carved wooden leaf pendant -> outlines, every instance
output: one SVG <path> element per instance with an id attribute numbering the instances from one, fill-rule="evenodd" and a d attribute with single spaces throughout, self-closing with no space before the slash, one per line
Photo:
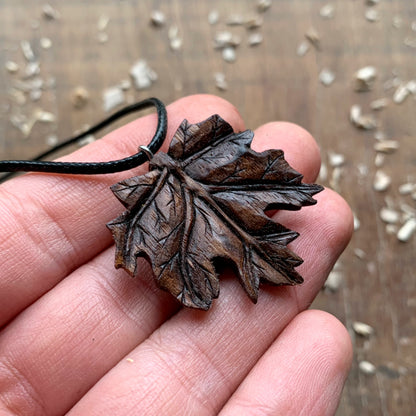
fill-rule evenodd
<path id="1" fill-rule="evenodd" d="M 215 259 L 224 259 L 232 262 L 237 271 L 242 285 L 250 298 L 256 303 L 260 281 L 275 285 L 293 285 L 303 282 L 302 278 L 295 269 L 303 260 L 287 248 L 287 244 L 296 238 L 298 234 L 273 221 L 263 212 L 267 209 L 280 209 L 297 210 L 304 206 L 317 203 L 312 196 L 323 189 L 319 184 L 302 184 L 302 175 L 288 165 L 281 150 L 270 150 L 258 153 L 249 148 L 254 135 L 250 130 L 234 134 L 232 127 L 217 114 L 200 123 L 191 125 L 185 120 L 176 132 L 167 154 L 161 152 L 155 155 L 150 163 L 150 170 L 147 174 L 125 180 L 112 186 L 112 191 L 128 210 L 108 224 L 116 243 L 115 267 L 123 268 L 134 276 L 136 272 L 136 261 L 138 256 L 146 256 L 150 259 L 158 286 L 168 291 L 184 305 L 207 310 L 213 299 L 219 296 L 219 279 L 214 266 Z"/>

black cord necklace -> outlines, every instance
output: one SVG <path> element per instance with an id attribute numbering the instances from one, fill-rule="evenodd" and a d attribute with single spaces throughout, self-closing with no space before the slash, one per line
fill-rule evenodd
<path id="1" fill-rule="evenodd" d="M 157 152 L 163 143 L 166 137 L 167 127 L 167 113 L 164 105 L 158 98 L 149 98 L 125 107 L 89 129 L 76 136 L 69 139 L 49 150 L 41 154 L 32 160 L 10 160 L 0 161 L 0 172 L 41 172 L 67 174 L 82 174 L 86 175 L 95 174 L 107 174 L 131 169 L 140 165 L 147 161 L 151 156 Z M 156 108 L 158 116 L 158 122 L 156 132 L 149 145 L 141 147 L 139 152 L 123 159 L 105 162 L 58 162 L 42 161 L 42 159 L 69 145 L 70 145 L 87 136 L 95 133 L 99 131 L 123 117 L 134 112 L 143 110 L 152 106 Z M 12 173 L 1 177 L 2 181 L 8 177 L 12 176 Z"/>
<path id="2" fill-rule="evenodd" d="M 255 133 L 249 130 L 235 133 L 230 125 L 217 114 L 195 125 L 184 120 L 174 135 L 167 153 L 157 152 L 165 139 L 167 131 L 167 114 L 164 104 L 156 98 L 149 98 L 119 111 L 87 131 L 70 139 L 32 161 L 0 161 L 0 172 L 30 171 L 73 174 L 104 174 L 123 171 L 136 167 L 149 160 L 149 173 L 128 179 L 111 186 L 112 191 L 128 210 L 108 224 L 116 243 L 115 266 L 123 268 L 134 277 L 137 273 L 137 257 L 142 256 L 149 258 L 159 287 L 168 291 L 184 305 L 206 310 L 219 294 L 219 280 L 214 263 L 221 258 L 234 264 L 243 287 L 253 302 L 257 301 L 260 282 L 276 285 L 295 285 L 304 281 L 295 269 L 303 260 L 286 246 L 299 235 L 264 215 L 267 209 L 298 210 L 302 207 L 316 203 L 312 196 L 323 189 L 319 184 L 302 184 L 302 175 L 288 165 L 281 150 L 268 150 L 258 154 L 249 147 Z M 152 106 L 157 107 L 158 121 L 156 132 L 148 147 L 140 145 L 140 151 L 132 156 L 119 160 L 91 163 L 40 161 L 46 156 L 88 135 L 96 132 L 123 116 Z"/>

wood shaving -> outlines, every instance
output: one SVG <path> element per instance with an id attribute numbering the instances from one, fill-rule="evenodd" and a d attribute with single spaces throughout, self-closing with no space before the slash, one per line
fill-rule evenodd
<path id="1" fill-rule="evenodd" d="M 24 75 L 26 78 L 30 78 L 40 73 L 40 63 L 37 61 L 32 61 L 34 62 L 29 62 L 26 66 L 24 71 Z"/>
<path id="2" fill-rule="evenodd" d="M 218 89 L 222 91 L 226 91 L 228 89 L 228 85 L 225 76 L 225 74 L 220 72 L 214 73 L 215 85 Z"/>
<path id="3" fill-rule="evenodd" d="M 18 72 L 19 68 L 19 66 L 16 62 L 12 61 L 7 61 L 5 64 L 5 69 L 10 73 L 14 73 Z"/>
<path id="4" fill-rule="evenodd" d="M 392 153 L 396 151 L 399 147 L 399 142 L 396 140 L 383 140 L 376 143 L 375 142 L 374 148 L 377 152 L 388 153 Z"/>
<path id="5" fill-rule="evenodd" d="M 412 236 L 415 233 L 416 229 L 416 218 L 412 217 L 413 218 L 409 218 L 399 230 L 397 233 L 397 239 L 402 242 L 407 242 Z"/>
<path id="6" fill-rule="evenodd" d="M 84 107 L 87 103 L 89 99 L 89 92 L 84 87 L 80 86 L 77 86 L 73 91 L 71 95 L 71 101 L 74 108 L 80 109 Z"/>
<path id="7" fill-rule="evenodd" d="M 359 69 L 355 74 L 354 89 L 359 92 L 368 91 L 372 89 L 375 81 L 377 77 L 377 69 L 373 66 L 366 66 Z"/>
<path id="8" fill-rule="evenodd" d="M 97 35 L 97 39 L 99 43 L 107 43 L 109 39 L 109 37 L 107 33 L 105 32 L 99 32 Z"/>
<path id="9" fill-rule="evenodd" d="M 332 152 L 329 152 L 328 155 L 330 167 L 339 167 L 345 164 L 345 156 L 341 154 Z"/>
<path id="10" fill-rule="evenodd" d="M 268 10 L 271 6 L 272 3 L 271 0 L 258 0 L 257 3 L 257 8 L 259 12 L 264 12 Z"/>
<path id="11" fill-rule="evenodd" d="M 173 25 L 169 28 L 168 35 L 169 41 L 171 49 L 174 51 L 181 49 L 182 45 L 182 39 L 179 35 L 179 30 L 178 26 L 174 25 Z"/>
<path id="12" fill-rule="evenodd" d="M 363 115 L 362 112 L 361 107 L 358 105 L 353 105 L 350 110 L 350 120 L 355 127 L 362 129 L 369 130 L 373 129 L 377 127 L 377 122 L 373 115 Z"/>
<path id="13" fill-rule="evenodd" d="M 208 15 L 208 22 L 210 25 L 214 25 L 218 23 L 219 19 L 219 12 L 216 10 L 212 10 Z"/>
<path id="14" fill-rule="evenodd" d="M 365 15 L 366 20 L 370 22 L 376 22 L 380 20 L 381 18 L 380 12 L 377 10 L 373 8 L 371 8 L 366 10 Z"/>
<path id="15" fill-rule="evenodd" d="M 103 108 L 105 112 L 111 111 L 111 110 L 125 102 L 125 98 L 123 90 L 117 86 L 112 87 L 108 88 L 103 92 Z"/>
<path id="16" fill-rule="evenodd" d="M 353 225 L 354 231 L 356 231 L 360 229 L 361 223 L 359 219 L 356 214 L 356 213 L 353 212 Z"/>
<path id="17" fill-rule="evenodd" d="M 226 20 L 226 25 L 233 26 L 243 25 L 245 21 L 244 17 L 242 15 L 238 14 L 231 14 Z"/>
<path id="18" fill-rule="evenodd" d="M 392 26 L 397 29 L 401 28 L 403 25 L 403 19 L 399 16 L 394 16 L 392 22 Z"/>
<path id="19" fill-rule="evenodd" d="M 371 362 L 364 360 L 359 362 L 358 367 L 361 372 L 367 375 L 374 375 L 376 372 L 376 367 Z"/>
<path id="20" fill-rule="evenodd" d="M 42 37 L 39 42 L 40 42 L 40 46 L 44 49 L 48 49 L 52 47 L 52 40 L 50 38 L 46 37 Z"/>
<path id="21" fill-rule="evenodd" d="M 386 190 L 387 190 L 391 183 L 391 177 L 388 175 L 383 171 L 379 169 L 379 170 L 376 171 L 373 184 L 373 189 L 378 192 L 382 192 Z"/>
<path id="22" fill-rule="evenodd" d="M 312 27 L 305 33 L 306 40 L 307 39 L 310 43 L 310 44 L 316 48 L 318 50 L 320 49 L 321 43 L 320 37 L 316 29 Z"/>
<path id="23" fill-rule="evenodd" d="M 29 42 L 25 40 L 22 40 L 20 43 L 21 49 L 24 56 L 27 61 L 30 62 L 35 61 L 35 56 L 32 48 Z"/>
<path id="24" fill-rule="evenodd" d="M 416 48 L 416 38 L 406 37 L 403 42 L 404 45 L 411 48 Z"/>
<path id="25" fill-rule="evenodd" d="M 363 260 L 365 259 L 367 255 L 364 250 L 363 250 L 359 248 L 355 248 L 354 251 L 354 255 L 361 260 Z"/>
<path id="26" fill-rule="evenodd" d="M 245 19 L 244 23 L 248 30 L 249 29 L 256 29 L 260 28 L 263 24 L 263 18 L 260 16 L 256 15 L 256 16 L 249 17 Z"/>
<path id="27" fill-rule="evenodd" d="M 404 102 L 407 97 L 411 94 L 416 94 L 416 80 L 412 80 L 405 83 L 401 83 L 396 90 L 393 97 L 393 101 L 398 104 L 400 104 Z"/>
<path id="28" fill-rule="evenodd" d="M 374 163 L 376 167 L 382 167 L 384 165 L 385 159 L 385 154 L 381 153 L 377 153 L 374 160 Z"/>
<path id="29" fill-rule="evenodd" d="M 310 46 L 309 42 L 305 41 L 303 41 L 298 45 L 297 49 L 296 54 L 301 57 L 306 55 L 310 48 Z"/>
<path id="30" fill-rule="evenodd" d="M 320 183 L 321 182 L 326 182 L 328 178 L 328 171 L 327 166 L 325 163 L 321 163 L 321 165 L 318 177 Z"/>
<path id="31" fill-rule="evenodd" d="M 381 99 L 373 100 L 370 104 L 370 108 L 373 110 L 378 111 L 387 107 L 390 101 L 388 98 L 379 98 Z"/>
<path id="32" fill-rule="evenodd" d="M 353 323 L 352 326 L 353 329 L 356 334 L 364 337 L 368 337 L 374 334 L 374 328 L 367 324 L 359 321 L 357 321 Z"/>
<path id="33" fill-rule="evenodd" d="M 414 183 L 405 183 L 401 185 L 400 185 L 398 189 L 399 193 L 402 195 L 408 195 L 416 191 L 416 184 Z"/>
<path id="34" fill-rule="evenodd" d="M 339 270 L 334 270 L 333 268 L 329 274 L 324 284 L 324 288 L 330 290 L 328 291 L 334 292 L 338 291 L 344 279 L 344 274 Z"/>
<path id="35" fill-rule="evenodd" d="M 398 223 L 400 219 L 400 215 L 399 212 L 391 208 L 385 207 L 383 207 L 380 211 L 379 215 L 382 221 L 389 224 L 394 224 Z"/>
<path id="36" fill-rule="evenodd" d="M 58 137 L 55 135 L 51 135 L 46 138 L 46 143 L 49 147 L 53 147 L 57 145 L 59 140 L 58 141 Z"/>
<path id="37" fill-rule="evenodd" d="M 248 40 L 248 45 L 251 46 L 256 46 L 263 42 L 263 35 L 260 33 L 253 33 L 249 35 Z"/>
<path id="38" fill-rule="evenodd" d="M 44 4 L 42 8 L 43 17 L 49 20 L 55 20 L 60 18 L 60 13 L 54 8 L 49 4 Z"/>
<path id="39" fill-rule="evenodd" d="M 322 18 L 327 19 L 331 19 L 334 17 L 335 13 L 335 7 L 333 4 L 329 3 L 328 3 L 321 8 L 319 13 Z"/>
<path id="40" fill-rule="evenodd" d="M 78 146 L 81 147 L 85 146 L 94 142 L 96 139 L 94 135 L 91 134 L 84 137 L 77 142 Z"/>
<path id="41" fill-rule="evenodd" d="M 225 62 L 231 63 L 235 62 L 236 58 L 236 52 L 234 47 L 225 47 L 222 51 L 222 56 Z"/>
<path id="42" fill-rule="evenodd" d="M 164 25 L 166 21 L 166 18 L 164 13 L 158 10 L 155 10 L 151 12 L 150 19 L 151 24 L 156 27 L 160 27 Z"/>
<path id="43" fill-rule="evenodd" d="M 109 23 L 110 20 L 109 16 L 105 15 L 101 15 L 98 20 L 97 25 L 98 32 L 99 31 L 104 31 L 107 27 Z"/>
<path id="44" fill-rule="evenodd" d="M 335 78 L 335 74 L 330 70 L 325 68 L 323 69 L 322 69 L 319 75 L 319 79 L 322 84 L 326 86 L 332 85 L 331 84 L 334 82 Z"/>
<path id="45" fill-rule="evenodd" d="M 142 59 L 136 62 L 130 69 L 130 74 L 133 80 L 134 86 L 139 90 L 150 88 L 153 82 L 157 81 L 157 75 L 155 71 L 149 66 L 146 60 Z"/>
<path id="46" fill-rule="evenodd" d="M 36 119 L 36 121 L 38 121 L 46 123 L 52 123 L 56 122 L 56 117 L 53 113 L 45 111 L 41 109 L 36 109 L 34 112 L 34 116 Z"/>
<path id="47" fill-rule="evenodd" d="M 235 35 L 228 31 L 221 31 L 216 34 L 214 40 L 214 44 L 215 48 L 222 49 L 222 48 L 231 47 L 235 47 L 239 46 L 241 42 L 241 38 L 239 36 Z"/>

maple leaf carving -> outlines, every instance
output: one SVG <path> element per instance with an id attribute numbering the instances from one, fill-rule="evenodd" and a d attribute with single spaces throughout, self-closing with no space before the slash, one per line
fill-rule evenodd
<path id="1" fill-rule="evenodd" d="M 254 135 L 250 130 L 234 134 L 233 128 L 217 114 L 200 123 L 191 125 L 185 120 L 176 132 L 167 154 L 160 152 L 151 159 L 148 174 L 125 180 L 112 186 L 112 191 L 128 210 L 108 224 L 116 243 L 115 267 L 122 267 L 134 277 L 138 256 L 147 256 L 151 263 L 159 287 L 168 291 L 184 305 L 207 310 L 219 293 L 219 280 L 214 264 L 217 259 L 224 259 L 233 262 L 243 287 L 253 302 L 257 301 L 260 281 L 275 285 L 292 285 L 301 283 L 303 279 L 294 268 L 302 263 L 302 259 L 286 246 L 299 235 L 272 220 L 264 213 L 268 209 L 282 209 L 297 210 L 304 206 L 317 203 L 312 196 L 324 189 L 319 185 L 302 183 L 302 175 L 288 165 L 281 150 L 270 150 L 258 153 L 249 148 Z"/>

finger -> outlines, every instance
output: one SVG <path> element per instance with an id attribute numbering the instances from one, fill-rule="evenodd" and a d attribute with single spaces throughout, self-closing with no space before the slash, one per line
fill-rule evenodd
<path id="1" fill-rule="evenodd" d="M 104 225 L 122 212 L 122 207 L 109 190 L 109 185 L 123 178 L 128 177 L 129 173 L 122 172 L 111 175 L 71 177 L 63 175 L 33 174 L 25 175 L 8 182 L 0 187 L 0 229 L 2 230 L 0 242 L 2 267 L 0 273 L 0 327 L 28 305 L 52 287 L 74 269 L 98 253 L 111 243 L 111 235 Z M 63 159 L 66 160 L 113 160 L 135 153 L 139 144 L 147 144 L 154 133 L 156 122 L 155 114 L 137 120 L 111 133 L 105 138 L 82 149 Z M 168 137 L 170 138 L 184 118 L 188 118 L 190 122 L 198 122 L 215 113 L 219 113 L 238 130 L 244 129 L 242 120 L 235 108 L 227 102 L 217 97 L 204 95 L 187 97 L 177 101 L 168 107 L 169 122 Z M 147 168 L 143 166 L 135 170 L 136 174 L 144 173 Z"/>
<path id="2" fill-rule="evenodd" d="M 319 148 L 313 137 L 305 130 L 301 127 L 295 124 L 286 122 L 270 122 L 256 129 L 255 133 L 255 137 L 253 141 L 253 149 L 259 152 L 269 149 L 278 148 L 284 150 L 285 158 L 290 166 L 304 175 L 304 182 L 310 182 L 315 181 L 319 173 L 321 161 Z"/>
<path id="3" fill-rule="evenodd" d="M 272 342 L 297 313 L 308 306 L 322 285 L 328 272 L 350 238 L 352 227 L 351 212 L 343 200 L 332 191 L 321 193 L 318 205 L 298 213 L 301 238 L 296 240 L 295 249 L 306 261 L 302 270 L 306 283 L 297 287 L 266 287 L 261 291 L 258 305 L 252 305 L 235 281 L 226 278 L 222 283 L 221 296 L 208 313 L 183 309 L 153 333 L 151 337 L 129 354 L 132 362 L 123 361 L 105 376 L 72 410 L 71 415 L 91 414 L 98 415 L 110 409 L 116 415 L 129 414 L 135 411 L 141 414 L 190 414 L 208 415 L 217 413 Z M 106 397 L 106 402 L 102 402 L 101 397 Z"/>
<path id="4" fill-rule="evenodd" d="M 348 333 L 343 325 L 331 315 L 320 311 L 313 310 L 300 313 L 283 331 L 251 371 L 221 411 L 220 416 L 234 416 L 254 415 L 258 416 L 279 415 L 304 415 L 313 416 L 334 415 L 338 405 L 343 386 L 351 364 L 352 356 L 352 347 Z"/>
<path id="5" fill-rule="evenodd" d="M 30 386 L 36 386 L 38 400 L 28 400 L 24 405 L 33 409 L 37 402 L 44 402 L 55 406 L 54 411 L 58 413 L 72 404 L 131 349 L 153 332 L 155 328 L 176 310 L 177 305 L 171 297 L 156 289 L 148 268 L 140 272 L 137 280 L 128 279 L 121 271 L 114 271 L 111 250 L 107 250 L 88 265 L 76 271 L 40 300 L 33 305 L 18 319 L 8 326 L 7 335 L 0 339 L 0 345 L 14 347 L 1 349 L 6 352 L 0 362 L 7 362 L 9 367 L 16 370 L 8 372 L 7 384 L 14 391 L 14 397 L 20 396 L 13 386 L 25 385 L 27 391 L 31 390 Z M 24 375 L 26 383 L 16 383 L 15 373 Z M 309 163 L 313 164 L 317 161 L 305 159 L 304 165 L 299 168 L 308 170 Z M 58 391 L 68 391 L 69 401 L 63 400 Z M 44 337 L 38 337 L 42 333 L 48 340 L 49 348 L 45 348 Z M 258 145 L 262 145 L 262 135 L 257 140 Z M 311 140 L 309 134 L 305 134 L 305 141 Z M 276 140 L 275 147 L 283 144 Z M 286 140 L 285 134 L 281 141 Z"/>

